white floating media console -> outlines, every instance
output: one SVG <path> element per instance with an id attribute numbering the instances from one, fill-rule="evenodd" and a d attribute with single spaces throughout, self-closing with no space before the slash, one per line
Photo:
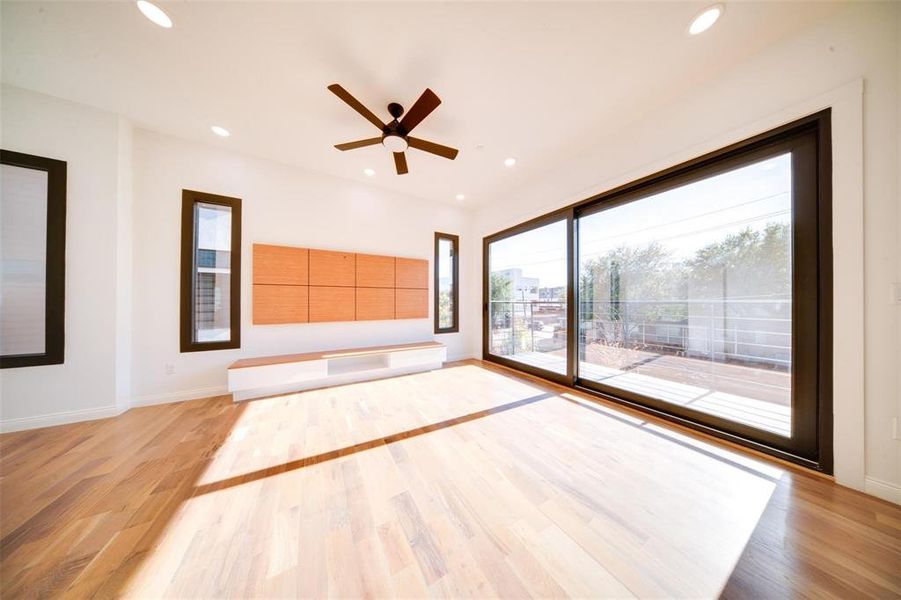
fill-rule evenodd
<path id="1" fill-rule="evenodd" d="M 235 362 L 228 368 L 228 389 L 237 401 L 283 393 L 425 371 L 440 368 L 446 359 L 446 346 L 437 342 L 422 342 L 418 343 L 300 354 L 244 359 Z"/>

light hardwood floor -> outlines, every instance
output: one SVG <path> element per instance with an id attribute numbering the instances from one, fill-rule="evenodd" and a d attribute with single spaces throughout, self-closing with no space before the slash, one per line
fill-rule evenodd
<path id="1" fill-rule="evenodd" d="M 54 596 L 209 597 L 694 597 L 896 597 L 901 595 L 901 509 L 808 474 L 716 444 L 642 416 L 471 360 L 438 371 L 234 404 L 226 397 L 134 409 L 118 418 L 0 436 L 0 530 L 0 593 L 4 598 Z"/>

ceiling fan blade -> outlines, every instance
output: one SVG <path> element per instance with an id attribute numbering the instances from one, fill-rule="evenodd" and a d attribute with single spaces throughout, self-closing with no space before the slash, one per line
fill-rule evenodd
<path id="1" fill-rule="evenodd" d="M 393 153 L 394 157 L 397 174 L 400 175 L 408 173 L 407 163 L 406 161 L 405 154 L 402 152 Z"/>
<path id="2" fill-rule="evenodd" d="M 411 131 L 442 102 L 438 97 L 431 89 L 427 88 L 411 108 L 406 113 L 400 122 L 401 127 L 408 133 Z"/>
<path id="3" fill-rule="evenodd" d="M 339 84 L 328 85 L 328 89 L 341 99 L 370 122 L 380 129 L 384 129 L 385 124 L 379 120 L 377 116 L 368 109 L 348 92 Z"/>
<path id="4" fill-rule="evenodd" d="M 342 151 L 345 151 L 377 144 L 382 143 L 382 137 L 377 137 L 345 143 L 335 145 L 336 148 Z"/>
<path id="5" fill-rule="evenodd" d="M 458 150 L 450 147 L 445 146 L 432 142 L 408 136 L 407 141 L 410 147 L 411 147 L 453 160 L 458 155 Z"/>

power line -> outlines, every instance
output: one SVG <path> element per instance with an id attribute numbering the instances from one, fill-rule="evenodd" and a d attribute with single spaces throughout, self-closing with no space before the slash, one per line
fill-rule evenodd
<path id="1" fill-rule="evenodd" d="M 653 242 L 665 241 L 685 237 L 689 237 L 701 233 L 723 229 L 790 213 L 790 210 L 777 211 L 748 218 L 734 221 L 702 229 L 689 231 L 682 234 L 672 236 L 652 239 Z M 516 268 L 524 269 L 528 267 L 558 262 L 565 263 L 565 254 L 559 249 L 553 249 L 559 256 L 550 259 L 530 261 L 523 260 L 514 265 L 506 267 L 503 269 L 494 269 L 495 271 Z M 523 257 L 533 256 L 537 254 L 545 254 L 551 250 L 543 250 L 537 252 L 522 254 Z M 591 253 L 582 252 L 584 247 L 581 243 L 579 246 L 580 254 L 584 259 L 586 254 L 599 254 L 599 252 Z M 612 246 L 608 245 L 602 249 L 607 249 Z M 604 242 L 607 238 L 603 240 L 598 240 L 598 242 Z"/>

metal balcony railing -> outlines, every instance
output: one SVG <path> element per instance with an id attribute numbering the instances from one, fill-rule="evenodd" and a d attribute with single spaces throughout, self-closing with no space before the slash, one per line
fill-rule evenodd
<path id="1" fill-rule="evenodd" d="M 789 368 L 791 360 L 791 300 L 787 298 L 766 298 L 762 299 L 726 299 L 679 301 L 633 301 L 611 302 L 584 301 L 579 303 L 579 341 L 582 348 L 594 344 L 723 362 L 761 366 L 784 371 Z M 523 352 L 550 352 L 566 347 L 566 304 L 560 301 L 522 300 L 518 301 L 493 301 L 489 302 L 490 346 L 493 353 L 507 356 Z"/>

